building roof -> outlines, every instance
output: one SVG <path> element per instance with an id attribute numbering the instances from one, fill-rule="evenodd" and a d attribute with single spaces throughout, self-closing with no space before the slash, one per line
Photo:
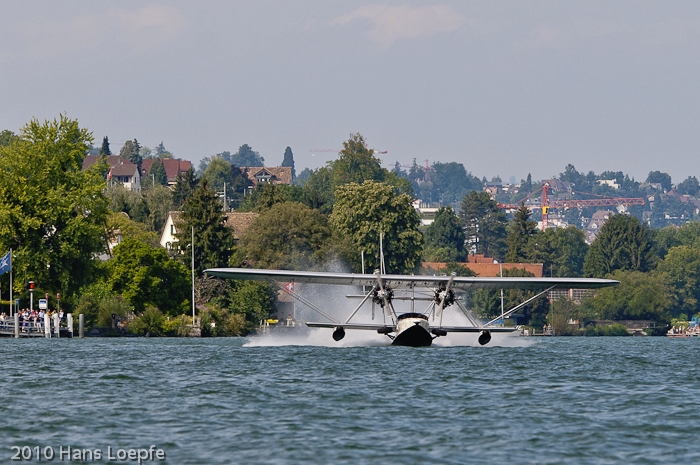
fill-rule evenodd
<path id="1" fill-rule="evenodd" d="M 227 218 L 226 225 L 233 230 L 233 235 L 236 240 L 250 227 L 253 222 L 259 215 L 258 213 L 250 212 L 229 212 L 225 214 Z"/>
<path id="2" fill-rule="evenodd" d="M 168 158 L 162 159 L 168 182 L 172 183 L 176 181 L 178 174 L 188 171 L 192 167 L 192 163 L 187 160 Z M 153 164 L 157 159 L 155 158 L 150 158 L 143 160 L 141 168 L 144 174 L 149 174 Z"/>
<path id="3" fill-rule="evenodd" d="M 259 177 L 264 176 L 271 176 L 271 183 L 276 184 L 285 184 L 292 185 L 292 167 L 240 167 L 241 171 L 250 181 L 253 185 L 257 185 Z"/>
<path id="4" fill-rule="evenodd" d="M 501 269 L 501 264 L 503 270 L 514 269 L 522 269 L 532 273 L 536 277 L 543 277 L 543 263 L 502 263 L 504 264 L 493 263 L 493 259 L 489 259 L 492 263 L 475 263 L 467 262 L 458 264 L 469 269 L 481 277 L 496 277 L 500 275 Z M 423 262 L 422 266 L 427 269 L 436 272 L 444 272 L 447 263 L 437 262 Z"/>

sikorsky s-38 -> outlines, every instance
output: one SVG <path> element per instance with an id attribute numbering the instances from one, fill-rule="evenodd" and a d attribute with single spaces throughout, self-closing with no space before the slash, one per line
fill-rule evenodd
<path id="1" fill-rule="evenodd" d="M 420 347 L 430 346 L 434 338 L 446 336 L 450 333 L 479 333 L 478 342 L 483 346 L 491 341 L 491 333 L 516 331 L 516 328 L 496 326 L 496 322 L 511 314 L 552 289 L 593 289 L 619 284 L 616 280 L 585 278 L 485 277 L 471 277 L 385 274 L 378 271 L 374 274 L 362 274 L 231 268 L 205 269 L 206 274 L 221 278 L 267 281 L 277 286 L 324 317 L 329 322 L 307 322 L 306 326 L 333 329 L 332 338 L 338 342 L 345 337 L 345 330 L 369 330 L 387 336 L 393 345 Z M 500 317 L 482 324 L 464 308 L 456 293 L 472 289 L 523 289 L 540 291 L 538 294 L 505 312 Z M 362 294 L 351 296 L 362 300 L 344 321 L 337 321 L 325 311 L 284 284 L 289 282 L 357 286 L 363 290 Z M 471 325 L 459 326 L 446 326 L 442 324 L 444 311 L 453 305 L 461 308 Z M 365 305 L 371 307 L 372 320 L 375 320 L 375 305 L 382 308 L 382 323 L 357 323 L 352 321 Z M 396 299 L 410 302 L 410 312 L 397 313 L 393 304 Z M 416 311 L 416 302 L 428 302 L 427 308 L 422 312 Z"/>

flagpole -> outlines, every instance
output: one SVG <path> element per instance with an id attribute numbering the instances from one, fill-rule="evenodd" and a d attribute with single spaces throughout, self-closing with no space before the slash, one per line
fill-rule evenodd
<path id="1" fill-rule="evenodd" d="M 10 247 L 10 315 L 12 318 L 13 314 L 13 303 L 14 305 L 13 296 L 13 290 L 12 269 L 12 250 Z"/>

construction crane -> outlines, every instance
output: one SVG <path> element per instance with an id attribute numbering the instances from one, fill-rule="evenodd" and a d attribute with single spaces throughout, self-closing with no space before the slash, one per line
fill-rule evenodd
<path id="1" fill-rule="evenodd" d="M 541 190 L 542 192 L 541 201 L 541 205 L 531 204 L 525 206 L 531 210 L 538 209 L 542 209 L 542 230 L 549 228 L 549 222 L 548 213 L 551 208 L 558 209 L 579 208 L 599 206 L 615 206 L 645 205 L 645 200 L 642 198 L 610 198 L 588 199 L 575 199 L 549 200 L 548 195 L 549 184 L 545 183 L 542 187 L 533 192 L 524 198 L 523 202 Z M 508 204 L 498 203 L 498 207 L 507 210 L 514 210 L 519 208 L 521 204 Z"/>
<path id="2" fill-rule="evenodd" d="M 311 154 L 312 153 L 321 152 L 331 152 L 338 153 L 343 149 L 310 149 Z M 374 149 L 372 149 L 374 154 L 386 154 L 389 152 L 387 151 L 381 151 Z"/>

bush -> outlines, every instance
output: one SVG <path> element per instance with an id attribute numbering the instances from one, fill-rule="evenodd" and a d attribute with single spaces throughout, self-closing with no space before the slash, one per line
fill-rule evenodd
<path id="1" fill-rule="evenodd" d="M 221 307 L 213 305 L 202 310 L 201 317 L 201 328 L 203 337 L 241 336 L 246 330 L 246 319 L 244 314 L 233 313 L 226 309 Z"/>
<path id="2" fill-rule="evenodd" d="M 129 323 L 128 327 L 128 331 L 134 334 L 142 335 L 159 336 L 164 335 L 164 325 L 165 319 L 161 311 L 157 308 L 148 306 L 141 315 Z"/>

